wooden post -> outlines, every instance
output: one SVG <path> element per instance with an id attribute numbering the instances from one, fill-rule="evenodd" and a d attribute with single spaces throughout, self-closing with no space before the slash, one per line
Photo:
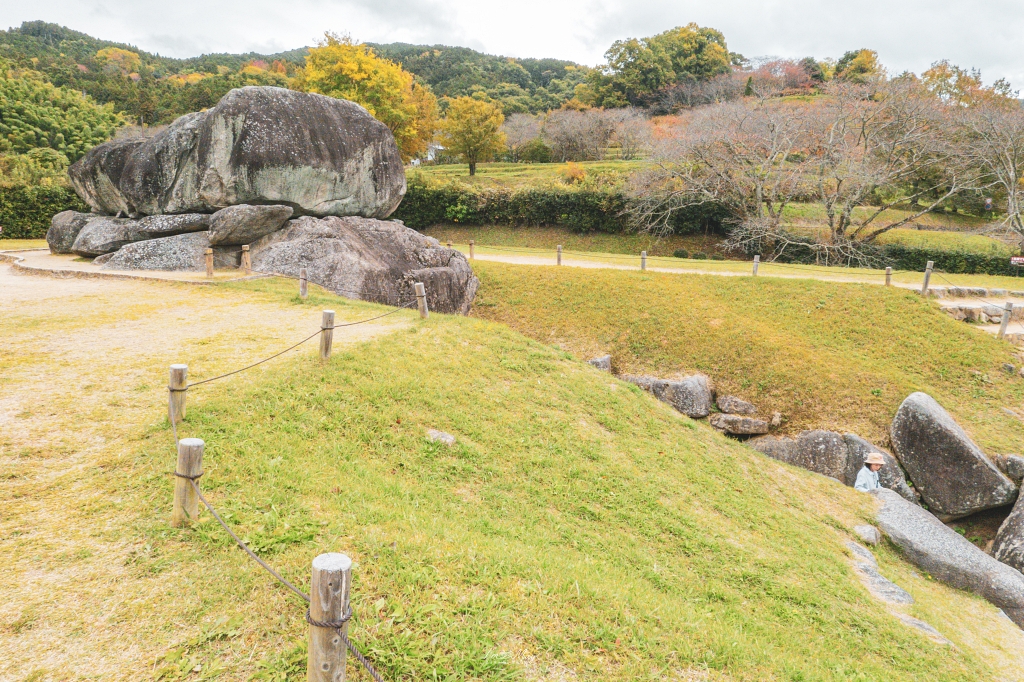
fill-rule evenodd
<path id="1" fill-rule="evenodd" d="M 469 243 L 469 256 L 470 260 L 475 258 L 475 254 L 474 249 L 475 244 L 474 240 L 470 240 Z"/>
<path id="2" fill-rule="evenodd" d="M 199 509 L 199 501 L 196 493 L 188 479 L 176 475 L 172 515 L 172 526 L 179 527 L 188 525 L 198 517 Z M 204 447 L 204 441 L 197 438 L 185 438 L 178 441 L 177 462 L 175 472 L 188 476 L 197 476 L 202 473 L 202 459 Z"/>
<path id="3" fill-rule="evenodd" d="M 1011 302 L 1007 302 L 1004 307 L 1004 311 L 1001 322 L 999 331 L 997 337 L 1001 339 L 1004 338 L 1012 313 L 1013 305 Z"/>
<path id="4" fill-rule="evenodd" d="M 329 360 L 332 348 L 335 313 L 333 310 L 323 310 L 320 345 L 320 354 L 321 360 L 325 361 Z"/>
<path id="5" fill-rule="evenodd" d="M 341 623 L 350 611 L 351 572 L 352 560 L 345 555 L 337 552 L 318 555 L 312 562 L 309 615 L 311 620 L 327 623 L 340 623 L 340 628 L 324 627 L 310 624 L 308 645 L 307 678 L 308 682 L 346 682 L 345 668 L 347 649 L 339 631 L 347 636 L 347 622 Z"/>
<path id="6" fill-rule="evenodd" d="M 927 261 L 923 284 L 922 286 L 921 293 L 922 296 L 926 296 L 928 291 L 931 273 L 932 273 L 934 262 L 929 260 Z"/>
<path id="7" fill-rule="evenodd" d="M 644 271 L 646 270 L 647 252 L 642 250 L 641 255 L 641 270 Z"/>
<path id="8" fill-rule="evenodd" d="M 892 271 L 892 267 L 886 267 L 885 274 L 885 286 L 891 286 Z"/>
<path id="9" fill-rule="evenodd" d="M 242 252 L 241 256 L 242 266 L 247 276 L 252 274 L 250 251 L 249 245 L 241 245 Z"/>
<path id="10" fill-rule="evenodd" d="M 760 255 L 755 255 L 754 258 L 753 263 L 752 276 L 758 276 L 758 271 L 760 259 Z"/>
<path id="11" fill-rule="evenodd" d="M 446 244 L 447 244 L 447 248 L 451 249 L 452 247 L 452 243 L 449 239 Z"/>
<path id="12" fill-rule="evenodd" d="M 557 245 L 557 265 L 562 265 L 562 245 Z"/>
<path id="13" fill-rule="evenodd" d="M 187 365 L 183 364 L 171 364 L 170 369 L 169 387 L 170 394 L 168 418 L 173 423 L 180 423 L 186 414 L 187 378 Z"/>
<path id="14" fill-rule="evenodd" d="M 414 285 L 415 294 L 418 301 L 418 306 L 421 318 L 426 319 L 429 317 L 429 313 L 425 291 L 423 283 L 417 282 Z"/>
<path id="15" fill-rule="evenodd" d="M 214 274 L 214 264 L 213 249 L 208 247 L 205 251 L 205 261 L 206 277 L 212 278 Z"/>
<path id="16" fill-rule="evenodd" d="M 299 275 L 299 291 L 301 299 L 306 299 L 308 295 L 308 280 L 306 268 L 302 267 L 304 268 L 300 268 Z"/>

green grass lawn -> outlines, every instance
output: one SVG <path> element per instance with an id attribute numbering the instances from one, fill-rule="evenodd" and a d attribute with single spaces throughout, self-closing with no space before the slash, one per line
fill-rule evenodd
<path id="1" fill-rule="evenodd" d="M 33 249 L 44 248 L 48 247 L 45 239 L 0 239 L 0 251 L 7 250 Z"/>
<path id="2" fill-rule="evenodd" d="M 989 454 L 1019 452 L 1024 429 L 1020 420 L 1003 412 L 1002 408 L 1019 408 L 1024 400 L 1024 379 L 1001 371 L 1002 363 L 1020 364 L 1011 345 L 954 320 L 912 291 L 868 285 L 771 278 L 725 277 L 574 268 L 535 267 L 476 261 L 473 267 L 483 282 L 474 307 L 474 315 L 506 324 L 544 343 L 557 344 L 583 358 L 611 353 L 618 372 L 663 375 L 700 371 L 713 378 L 722 392 L 736 394 L 760 406 L 763 413 L 782 412 L 788 432 L 814 427 L 853 432 L 884 445 L 890 421 L 901 401 L 912 391 L 926 391 L 946 407 Z"/>
<path id="3" fill-rule="evenodd" d="M 448 181 L 456 180 L 484 186 L 492 185 L 511 186 L 530 186 L 555 182 L 562 182 L 568 163 L 483 163 L 477 165 L 476 176 L 469 176 L 467 164 L 450 164 L 431 166 L 410 167 L 405 170 L 412 182 L 418 174 L 427 180 Z M 644 161 L 603 160 L 579 162 L 590 178 L 603 178 L 610 181 L 624 180 L 633 172 L 643 167 Z"/>
<path id="4" fill-rule="evenodd" d="M 287 576 L 305 586 L 311 558 L 322 551 L 345 551 L 355 559 L 351 636 L 390 680 L 980 680 L 1013 673 L 1012 629 L 989 604 L 935 584 L 911 570 L 888 549 L 878 551 L 883 573 L 897 578 L 918 600 L 909 612 L 938 626 L 957 646 L 939 646 L 896 620 L 856 582 L 843 545 L 852 524 L 870 516 L 870 498 L 823 478 L 773 461 L 678 414 L 641 391 L 575 360 L 568 353 L 489 321 L 435 315 L 391 336 L 340 351 L 324 366 L 309 352 L 283 360 L 259 381 L 225 381 L 194 390 L 182 434 L 207 440 L 202 486 L 235 527 Z M 240 553 L 206 514 L 194 530 L 167 527 L 168 463 L 173 461 L 170 428 L 157 417 L 109 470 L 123 514 L 133 517 L 132 535 L 145 545 L 129 571 L 154 574 L 170 564 L 195 566 L 179 600 L 165 603 L 159 614 L 168 637 L 183 623 L 202 623 L 202 633 L 153 664 L 156 677 L 178 680 L 199 669 L 204 677 L 304 679 L 304 608 Z M 573 280 L 572 273 L 480 263 L 484 285 L 479 308 L 514 321 L 526 312 L 545 328 L 558 326 L 545 310 L 558 310 L 581 333 L 584 314 L 640 322 L 631 339 L 671 352 L 649 325 L 665 322 L 659 296 L 680 279 L 613 273 L 599 287 Z M 298 305 L 292 281 L 231 284 Z M 926 303 L 893 295 L 883 300 L 912 321 L 931 315 Z M 958 374 L 969 361 L 985 368 L 1002 350 L 985 345 L 950 363 Z M 253 661 L 249 634 L 256 628 L 282 651 Z M 451 432 L 459 442 L 449 449 L 424 437 L 428 427 Z M 563 308 L 585 290 L 591 302 L 577 315 Z M 723 309 L 722 324 L 702 328 L 735 331 L 736 316 Z M 805 288 L 800 302 L 835 293 Z M 551 294 L 548 309 L 534 298 L 543 287 Z M 762 282 L 770 292 L 793 294 L 779 283 Z M 710 294 L 712 299 L 750 293 L 736 289 Z M 606 298 L 606 283 L 622 294 Z M 701 345 L 723 340 L 712 333 Z"/>

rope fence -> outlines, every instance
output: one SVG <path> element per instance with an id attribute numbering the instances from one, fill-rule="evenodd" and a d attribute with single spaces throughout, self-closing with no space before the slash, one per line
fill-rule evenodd
<path id="1" fill-rule="evenodd" d="M 186 398 L 190 389 L 249 370 L 298 348 L 319 335 L 321 361 L 330 360 L 334 329 L 373 322 L 419 304 L 421 318 L 428 318 L 426 295 L 423 283 L 413 284 L 416 299 L 383 314 L 353 322 L 338 324 L 334 323 L 334 311 L 324 310 L 320 329 L 287 348 L 241 368 L 214 377 L 187 383 L 187 364 L 171 364 L 168 388 L 168 418 L 171 424 L 177 457 L 174 471 L 175 483 L 172 513 L 172 526 L 189 526 L 198 516 L 200 503 L 206 508 L 241 550 L 280 583 L 308 604 L 305 618 L 310 627 L 307 668 L 309 680 L 345 681 L 345 652 L 350 653 L 375 682 L 384 682 L 371 663 L 348 638 L 347 627 L 352 615 L 350 600 L 352 562 L 346 555 L 335 553 L 322 554 L 313 559 L 310 594 L 305 593 L 261 558 L 235 533 L 201 491 L 199 481 L 204 474 L 202 459 L 206 443 L 199 438 L 179 438 L 178 424 L 186 416 Z"/>

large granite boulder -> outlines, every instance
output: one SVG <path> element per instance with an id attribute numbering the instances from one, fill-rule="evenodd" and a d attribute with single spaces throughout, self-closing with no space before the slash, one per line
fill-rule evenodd
<path id="1" fill-rule="evenodd" d="M 970 591 L 980 595 L 998 607 L 1020 627 L 1024 627 L 1024 575 L 1019 571 L 991 557 L 937 519 L 934 515 L 916 505 L 910 503 L 892 491 L 882 488 L 874 493 L 882 503 L 877 518 L 879 528 L 902 552 L 914 564 L 938 580 L 954 587 Z"/>
<path id="2" fill-rule="evenodd" d="M 97 213 L 107 215 L 130 214 L 133 210 L 119 188 L 123 171 L 132 153 L 147 142 L 144 138 L 123 138 L 113 140 L 94 147 L 68 169 L 69 179 L 77 194 Z"/>
<path id="3" fill-rule="evenodd" d="M 265 206 L 238 205 L 222 209 L 210 216 L 210 243 L 217 245 L 243 245 L 250 244 L 282 227 L 293 214 L 293 209 L 288 206 L 275 205 Z"/>
<path id="4" fill-rule="evenodd" d="M 946 520 L 954 519 L 992 508 L 1011 504 L 1017 497 L 1018 487 L 995 466 L 944 409 L 932 397 L 917 391 L 906 398 L 898 410 L 891 427 L 891 440 L 896 455 L 933 513 Z"/>
<path id="5" fill-rule="evenodd" d="M 1020 496 L 1012 511 L 1000 526 L 991 549 L 992 556 L 998 560 L 1020 571 L 1024 571 L 1024 501 L 1024 496 Z"/>
<path id="6" fill-rule="evenodd" d="M 96 217 L 86 224 L 80 231 L 71 249 L 74 254 L 84 257 L 95 257 L 116 251 L 123 246 L 139 239 L 137 232 L 133 228 L 134 221 L 126 218 Z"/>
<path id="7" fill-rule="evenodd" d="M 93 263 L 101 265 L 103 270 L 151 270 L 205 272 L 205 250 L 212 247 L 209 241 L 208 232 L 202 231 L 144 240 L 126 245 L 117 251 L 98 258 Z M 241 252 L 238 247 L 213 246 L 215 267 L 239 268 Z"/>
<path id="8" fill-rule="evenodd" d="M 325 96 L 272 87 L 252 86 L 231 90 L 210 110 L 183 116 L 155 136 L 144 140 L 114 141 L 96 147 L 69 170 L 75 190 L 99 213 L 145 215 L 197 212 L 208 213 L 239 204 L 278 204 L 292 207 L 296 215 L 386 217 L 396 209 L 406 190 L 404 171 L 398 148 L 390 130 L 356 103 Z"/>
<path id="9" fill-rule="evenodd" d="M 746 441 L 748 445 L 771 457 L 830 477 L 852 487 L 867 455 L 872 452 L 878 452 L 885 460 L 885 464 L 879 472 L 879 483 L 885 488 L 893 490 L 909 501 L 916 503 L 917 497 L 906 481 L 904 471 L 892 455 L 854 434 L 843 434 L 822 430 L 802 431 L 796 438 L 765 436 Z"/>
<path id="10" fill-rule="evenodd" d="M 652 393 L 658 399 L 671 405 L 680 412 L 695 419 L 702 419 L 709 416 L 714 400 L 714 389 L 712 384 L 706 376 L 697 374 L 685 378 L 679 381 L 668 380 L 642 376 L 622 376 L 624 380 L 629 381 Z"/>
<path id="11" fill-rule="evenodd" d="M 131 222 L 130 226 L 136 236 L 136 240 L 152 239 L 209 230 L 211 217 L 207 214 L 192 213 L 188 214 L 147 216 Z"/>
<path id="12" fill-rule="evenodd" d="M 315 218 L 306 216 L 290 221 L 286 228 L 270 234 L 250 246 L 253 270 L 297 277 L 301 268 L 305 267 L 310 281 L 341 295 L 389 305 L 406 305 L 415 301 L 413 283 L 422 282 L 425 287 L 429 309 L 441 313 L 464 314 L 468 312 L 479 284 L 465 256 L 456 250 L 442 247 L 436 239 L 422 235 L 398 222 L 352 217 Z"/>
<path id="13" fill-rule="evenodd" d="M 97 217 L 93 214 L 76 212 L 69 210 L 55 214 L 51 220 L 51 225 L 46 234 L 46 238 L 51 254 L 72 254 L 72 248 L 79 234 L 86 224 Z"/>

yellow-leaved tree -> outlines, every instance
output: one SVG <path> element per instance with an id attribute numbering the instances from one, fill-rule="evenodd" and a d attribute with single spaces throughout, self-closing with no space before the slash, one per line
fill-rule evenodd
<path id="1" fill-rule="evenodd" d="M 389 128 L 394 135 L 404 162 L 424 154 L 436 130 L 438 113 L 437 100 L 428 87 L 416 83 L 412 75 L 393 62 L 377 57 L 369 46 L 355 43 L 349 38 L 326 32 L 325 38 L 309 51 L 304 68 L 296 80 L 295 87 L 301 90 L 349 100 L 358 103 Z"/>
<path id="2" fill-rule="evenodd" d="M 471 97 L 465 96 L 450 100 L 445 118 L 440 122 L 440 140 L 448 152 L 460 156 L 469 166 L 469 175 L 475 175 L 477 163 L 488 160 L 505 149 L 505 135 L 502 131 L 504 116 L 499 106 Z"/>

